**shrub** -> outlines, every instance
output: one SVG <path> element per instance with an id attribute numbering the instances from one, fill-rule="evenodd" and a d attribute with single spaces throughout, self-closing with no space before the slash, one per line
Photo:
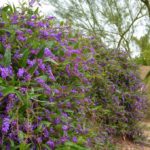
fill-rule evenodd
<path id="1" fill-rule="evenodd" d="M 132 61 L 128 60 L 127 54 L 124 52 L 118 52 L 115 50 L 104 50 L 96 55 L 97 65 L 95 72 L 95 76 L 93 81 L 93 85 L 91 89 L 92 97 L 95 103 L 96 114 L 100 121 L 102 126 L 107 130 L 109 134 L 123 136 L 131 140 L 135 140 L 139 136 L 141 135 L 141 131 L 138 126 L 138 122 L 143 118 L 144 114 L 144 108 L 146 111 L 146 104 L 147 104 L 145 95 L 142 89 L 143 85 L 141 81 L 137 71 L 138 69 L 136 65 Z"/>
<path id="2" fill-rule="evenodd" d="M 0 125 L 1 129 L 0 136 L 1 148 L 8 149 L 14 148 L 25 149 L 64 149 L 68 148 L 75 149 L 86 149 L 90 147 L 101 148 L 107 143 L 109 147 L 110 135 L 124 135 L 132 138 L 138 133 L 136 128 L 138 120 L 140 119 L 145 102 L 141 95 L 139 89 L 141 85 L 140 81 L 134 71 L 136 70 L 135 66 L 128 60 L 126 55 L 122 52 L 115 51 L 106 49 L 102 50 L 99 46 L 94 49 L 92 45 L 92 40 L 78 33 L 62 22 L 58 23 L 53 17 L 44 17 L 40 15 L 37 8 L 34 12 L 31 8 L 22 7 L 21 12 L 10 6 L 7 6 L 2 9 L 2 16 L 0 24 L 0 84 L 0 116 Z"/>

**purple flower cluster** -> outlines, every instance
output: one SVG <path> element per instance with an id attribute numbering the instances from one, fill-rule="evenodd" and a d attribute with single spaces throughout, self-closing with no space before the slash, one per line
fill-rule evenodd
<path id="1" fill-rule="evenodd" d="M 2 133 L 6 134 L 8 132 L 10 125 L 10 119 L 9 118 L 5 118 L 3 119 L 2 130 L 1 128 Z"/>

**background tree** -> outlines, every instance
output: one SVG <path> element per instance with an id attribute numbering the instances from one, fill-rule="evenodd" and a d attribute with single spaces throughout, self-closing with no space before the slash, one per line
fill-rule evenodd
<path id="1" fill-rule="evenodd" d="M 146 66 L 150 65 L 150 28 L 148 28 L 147 31 L 148 32 L 139 39 L 137 37 L 133 37 L 133 39 L 138 47 L 139 47 L 140 51 L 140 55 L 137 57 L 135 59 L 138 64 L 146 65 Z"/>
<path id="2" fill-rule="evenodd" d="M 48 0 L 55 8 L 55 14 L 71 23 L 76 27 L 80 28 L 84 32 L 89 35 L 95 36 L 98 41 L 101 41 L 107 45 L 107 46 L 119 49 L 125 49 L 130 55 L 131 49 L 130 51 L 131 47 L 132 37 L 135 36 L 136 28 L 142 20 L 143 21 L 145 17 L 146 19 L 147 11 L 145 11 L 145 7 L 144 3 L 141 3 L 141 1 L 132 0 L 105 0 L 107 1 L 99 0 L 58 0 L 52 1 L 54 0 Z"/>

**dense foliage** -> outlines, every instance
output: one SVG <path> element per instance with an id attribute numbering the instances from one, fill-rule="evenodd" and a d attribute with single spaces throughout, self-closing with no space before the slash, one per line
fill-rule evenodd
<path id="1" fill-rule="evenodd" d="M 62 22 L 58 23 L 53 17 L 44 17 L 38 14 L 38 9 L 34 11 L 30 8 L 23 7 L 20 11 L 8 6 L 2 8 L 0 27 L 0 148 L 7 149 L 18 148 L 23 150 L 30 149 L 76 149 L 101 148 L 111 140 L 110 137 L 118 135 L 128 137 L 132 139 L 140 133 L 137 127 L 138 122 L 142 116 L 143 108 L 145 108 L 145 101 L 140 90 L 141 83 L 136 73 L 136 66 L 129 61 L 125 53 L 107 49 L 95 44 L 92 38 L 84 36 L 73 30 Z"/>

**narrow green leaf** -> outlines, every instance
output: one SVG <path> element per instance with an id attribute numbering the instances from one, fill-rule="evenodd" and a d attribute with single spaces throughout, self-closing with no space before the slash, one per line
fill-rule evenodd
<path id="1" fill-rule="evenodd" d="M 24 67 L 26 66 L 29 53 L 29 49 L 26 49 L 23 53 L 23 55 L 20 61 L 20 62 L 23 68 Z"/>
<path id="2" fill-rule="evenodd" d="M 9 66 L 11 63 L 11 50 L 10 49 L 6 49 L 4 56 L 4 64 L 5 66 Z"/>

